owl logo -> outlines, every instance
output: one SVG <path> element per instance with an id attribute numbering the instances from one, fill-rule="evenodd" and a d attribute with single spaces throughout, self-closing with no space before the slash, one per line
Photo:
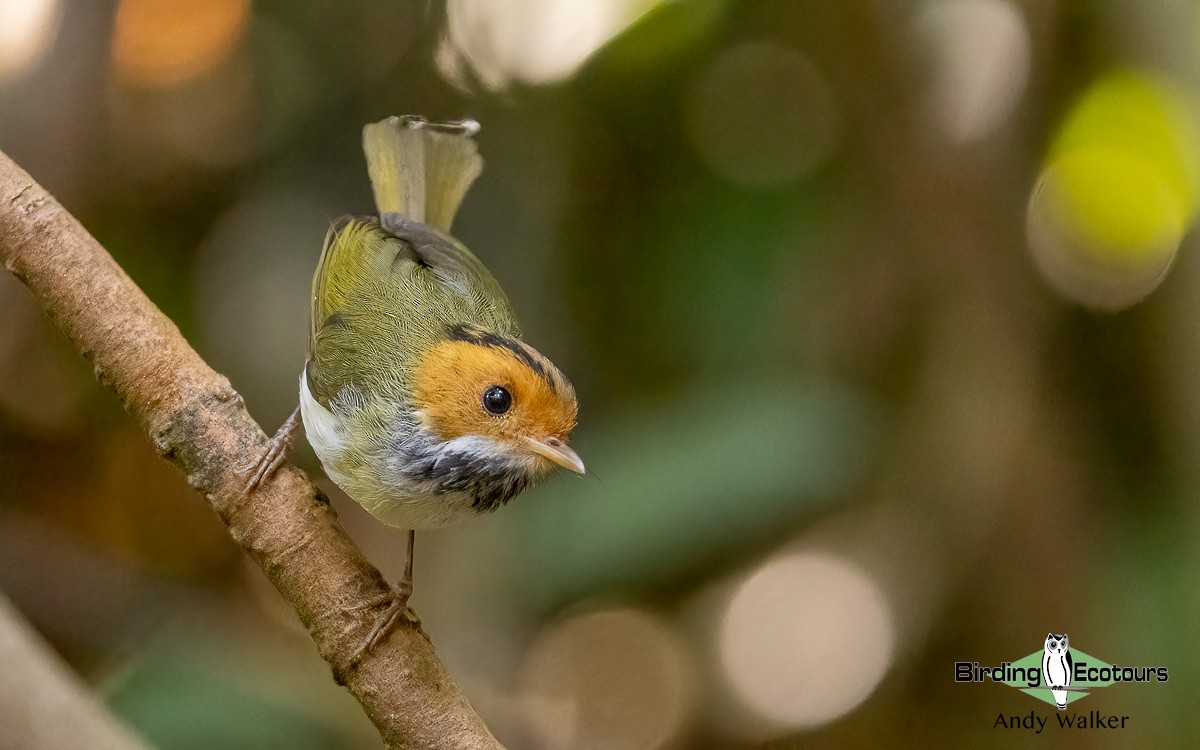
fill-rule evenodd
<path id="1" fill-rule="evenodd" d="M 1068 638 L 1067 634 L 1056 634 L 1050 633 L 1046 637 L 1042 662 L 1042 680 L 1044 685 L 1050 688 L 1058 709 L 1065 709 L 1073 668 L 1072 658 L 1070 654 Z"/>

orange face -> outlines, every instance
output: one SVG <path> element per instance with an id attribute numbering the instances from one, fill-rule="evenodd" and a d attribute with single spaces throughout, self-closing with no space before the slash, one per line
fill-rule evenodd
<path id="1" fill-rule="evenodd" d="M 556 367 L 539 353 L 518 340 L 473 330 L 437 344 L 423 358 L 415 371 L 413 394 L 415 405 L 436 435 L 443 441 L 473 435 L 509 442 L 541 457 L 577 471 L 583 471 L 578 457 L 565 445 L 576 422 L 577 406 L 573 387 Z"/>

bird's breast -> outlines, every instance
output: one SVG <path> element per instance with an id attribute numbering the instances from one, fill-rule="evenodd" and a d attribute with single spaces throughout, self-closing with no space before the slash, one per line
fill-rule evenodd
<path id="1" fill-rule="evenodd" d="M 303 374 L 300 379 L 301 412 L 308 440 L 330 479 L 381 522 L 404 529 L 424 529 L 450 525 L 499 508 L 527 487 L 530 466 L 487 438 L 469 436 L 441 442 L 409 411 L 401 407 L 388 411 L 367 402 L 359 411 L 343 413 L 336 407 L 326 408 L 312 396 Z"/>

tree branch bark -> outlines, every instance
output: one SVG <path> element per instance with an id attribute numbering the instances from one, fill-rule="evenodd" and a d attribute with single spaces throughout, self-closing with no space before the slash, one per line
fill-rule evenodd
<path id="1" fill-rule="evenodd" d="M 243 494 L 244 473 L 267 439 L 225 377 L 213 371 L 187 343 L 174 324 L 156 307 L 80 223 L 5 154 L 0 151 L 0 261 L 32 291 L 49 316 L 93 365 L 97 381 L 114 391 L 164 457 L 185 472 L 189 483 L 204 494 L 233 537 L 263 570 L 300 617 L 335 677 L 359 701 L 389 748 L 501 748 L 446 671 L 420 625 L 404 623 L 357 664 L 350 663 L 357 646 L 367 637 L 377 610 L 361 609 L 389 594 L 389 587 L 341 528 L 327 500 L 296 467 L 286 464 L 248 496 Z"/>

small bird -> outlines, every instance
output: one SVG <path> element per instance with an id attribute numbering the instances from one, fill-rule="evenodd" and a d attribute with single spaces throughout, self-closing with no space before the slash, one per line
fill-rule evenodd
<path id="1" fill-rule="evenodd" d="M 557 465 L 584 474 L 584 463 L 568 443 L 578 415 L 574 386 L 552 362 L 523 341 L 507 296 L 481 261 L 449 233 L 451 222 L 469 186 L 483 169 L 474 138 L 480 126 L 473 121 L 433 123 L 417 116 L 389 117 L 364 128 L 363 143 L 378 216 L 340 219 L 328 232 L 313 281 L 307 360 L 299 380 L 300 404 L 280 429 L 253 470 L 247 489 L 252 490 L 282 462 L 301 416 L 308 439 L 329 477 L 380 522 L 409 531 L 405 573 L 359 654 L 373 647 L 405 612 L 412 589 L 414 530 L 441 527 L 498 509 Z"/>

